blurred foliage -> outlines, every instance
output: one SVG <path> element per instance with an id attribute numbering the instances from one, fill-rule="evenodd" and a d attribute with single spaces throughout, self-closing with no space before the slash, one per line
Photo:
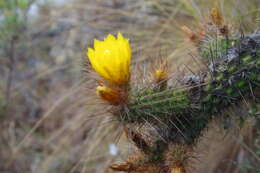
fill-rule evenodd
<path id="1" fill-rule="evenodd" d="M 1 63 L 3 64 L 2 69 L 3 67 L 3 75 L 7 74 L 6 80 L 1 81 L 1 85 L 6 85 L 2 88 L 5 88 L 4 95 L 7 104 L 8 106 L 9 99 L 15 71 L 16 57 L 17 50 L 16 46 L 19 42 L 20 37 L 24 34 L 27 26 L 27 13 L 31 4 L 35 1 L 33 0 L 0 0 L 0 56 L 5 58 Z"/>
<path id="2" fill-rule="evenodd" d="M 0 0 L 0 22 L 1 20 L 0 27 L 0 31 L 1 29 L 0 35 L 0 39 L 3 45 L 3 41 L 7 41 L 15 38 L 19 36 L 20 32 L 26 25 L 25 23 L 26 19 L 26 13 L 30 4 L 32 3 L 32 1 L 26 0 Z"/>

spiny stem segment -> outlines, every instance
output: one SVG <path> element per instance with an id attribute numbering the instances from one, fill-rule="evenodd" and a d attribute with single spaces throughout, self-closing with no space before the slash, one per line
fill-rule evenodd
<path id="1" fill-rule="evenodd" d="M 154 88 L 140 92 L 137 91 L 132 95 L 133 101 L 127 105 L 128 112 L 121 111 L 119 115 L 119 120 L 128 123 L 143 123 L 148 122 L 156 126 L 167 124 L 170 130 L 170 134 L 176 134 L 172 135 L 164 136 L 166 140 L 180 143 L 181 141 L 185 141 L 185 143 L 192 144 L 199 136 L 202 130 L 207 127 L 208 122 L 222 110 L 228 106 L 239 103 L 243 97 L 257 96 L 253 93 L 259 87 L 260 81 L 260 42 L 260 32 L 257 33 L 242 39 L 237 40 L 234 47 L 230 48 L 225 56 L 222 56 L 209 62 L 209 71 L 205 74 L 186 76 L 179 80 L 181 85 L 189 89 L 177 89 L 170 87 L 163 91 L 158 90 Z"/>

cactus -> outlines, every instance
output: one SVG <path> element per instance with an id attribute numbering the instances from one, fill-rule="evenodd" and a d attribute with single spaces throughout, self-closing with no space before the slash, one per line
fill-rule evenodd
<path id="1" fill-rule="evenodd" d="M 215 27 L 214 31 L 217 36 L 216 38 L 203 42 L 204 34 L 198 36 L 186 27 L 184 28 L 184 32 L 188 33 L 190 40 L 195 43 L 207 68 L 203 73 L 180 76 L 176 79 L 177 83 L 173 85 L 167 84 L 168 80 L 167 70 L 161 69 L 157 70 L 153 75 L 158 75 L 163 74 L 163 80 L 156 80 L 148 87 L 143 88 L 131 86 L 127 81 L 124 86 L 120 85 L 112 85 L 124 94 L 124 98 L 118 97 L 117 104 L 112 109 L 113 116 L 125 127 L 124 131 L 129 139 L 135 144 L 138 150 L 124 162 L 111 164 L 111 168 L 116 171 L 125 171 L 131 173 L 139 173 L 143 172 L 156 173 L 160 172 L 167 173 L 185 173 L 188 171 L 193 153 L 193 149 L 196 145 L 203 132 L 206 131 L 211 120 L 221 117 L 225 120 L 231 118 L 222 113 L 226 110 L 241 106 L 241 103 L 246 100 L 252 109 L 251 112 L 259 112 L 260 98 L 259 86 L 260 82 L 260 32 L 259 30 L 246 36 L 237 34 L 230 33 L 217 9 L 213 9 L 211 16 Z M 237 113 L 236 117 L 242 124 L 250 116 L 243 116 Z M 145 130 L 149 137 L 144 137 L 141 132 Z M 105 72 L 110 71 L 105 68 Z M 111 100 L 105 100 L 111 103 Z"/>
<path id="2" fill-rule="evenodd" d="M 216 59 L 209 61 L 209 66 L 208 71 L 203 74 L 188 76 L 182 76 L 179 80 L 178 87 L 168 86 L 164 91 L 158 90 L 158 86 L 148 89 L 140 89 L 136 91 L 132 89 L 131 101 L 114 115 L 124 124 L 135 124 L 142 125 L 148 123 L 158 129 L 160 136 L 151 143 L 147 152 L 135 142 L 138 147 L 142 152 L 147 153 L 146 164 L 153 164 L 160 163 L 161 166 L 157 165 L 158 169 L 154 172 L 166 167 L 172 168 L 176 168 L 175 172 L 185 172 L 184 169 L 186 162 L 190 156 L 187 152 L 191 153 L 193 147 L 211 120 L 221 115 L 222 111 L 233 106 L 239 106 L 243 99 L 250 100 L 250 105 L 258 105 L 258 112 L 260 97 L 259 89 L 260 79 L 260 68 L 259 64 L 260 58 L 260 32 L 258 31 L 250 35 L 235 40 L 235 45 L 227 49 L 227 54 Z M 236 117 L 240 119 L 244 120 L 248 117 Z"/>

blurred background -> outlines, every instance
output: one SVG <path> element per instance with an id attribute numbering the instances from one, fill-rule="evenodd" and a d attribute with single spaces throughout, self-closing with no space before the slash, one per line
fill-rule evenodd
<path id="1" fill-rule="evenodd" d="M 184 25 L 197 29 L 200 23 L 206 22 L 211 7 L 219 7 L 223 13 L 226 21 L 237 31 L 241 30 L 245 33 L 249 33 L 259 28 L 260 20 L 260 0 L 106 0 L 0 0 L 0 130 L 0 173 L 95 173 L 110 172 L 107 168 L 112 161 L 125 159 L 125 155 L 131 151 L 131 145 L 121 137 L 119 125 L 110 118 L 106 112 L 107 107 L 100 104 L 94 93 L 95 82 L 86 74 L 88 70 L 86 52 L 87 47 L 92 46 L 93 39 L 102 39 L 109 33 L 115 34 L 119 31 L 130 39 L 133 55 L 133 67 L 137 64 L 146 64 L 158 57 L 164 57 L 170 60 L 171 69 L 173 73 L 188 64 L 191 69 L 199 68 L 189 54 L 197 55 L 195 48 L 186 39 L 180 28 Z M 202 161 L 197 172 L 216 172 L 216 168 L 219 162 L 223 162 L 220 157 L 213 156 Z M 219 129 L 218 133 L 211 133 L 215 140 L 213 149 L 220 152 L 216 155 L 225 155 L 224 143 L 227 149 L 232 142 L 224 140 Z M 248 170 L 252 171 L 257 169 L 249 163 L 244 163 L 237 168 L 237 172 Z M 260 139 L 253 141 L 258 148 L 254 154 L 259 156 L 260 148 Z M 222 171 L 230 172 L 230 168 L 223 168 Z M 221 151 L 217 150 L 217 146 L 222 146 Z M 207 147 L 211 144 L 207 143 Z"/>

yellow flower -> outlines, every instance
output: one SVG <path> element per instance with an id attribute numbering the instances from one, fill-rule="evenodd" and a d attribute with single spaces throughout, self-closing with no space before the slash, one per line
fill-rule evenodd
<path id="1" fill-rule="evenodd" d="M 119 86 L 126 85 L 129 81 L 130 77 L 130 73 L 131 49 L 129 43 L 129 41 L 125 38 L 124 38 L 122 34 L 118 33 L 117 38 L 110 34 L 103 40 L 105 41 L 94 40 L 94 49 L 90 48 L 88 48 L 87 56 L 88 54 L 88 56 L 93 69 L 102 77 L 106 80 L 112 84 L 114 84 Z"/>
<path id="2" fill-rule="evenodd" d="M 122 93 L 119 89 L 111 88 L 104 86 L 98 86 L 96 89 L 97 95 L 98 95 L 104 100 L 108 102 L 112 105 L 119 105 L 119 104 L 124 102 L 124 98 Z"/>
<path id="3" fill-rule="evenodd" d="M 167 79 L 168 77 L 168 72 L 164 69 L 157 69 L 154 74 L 155 81 L 158 83 Z"/>

